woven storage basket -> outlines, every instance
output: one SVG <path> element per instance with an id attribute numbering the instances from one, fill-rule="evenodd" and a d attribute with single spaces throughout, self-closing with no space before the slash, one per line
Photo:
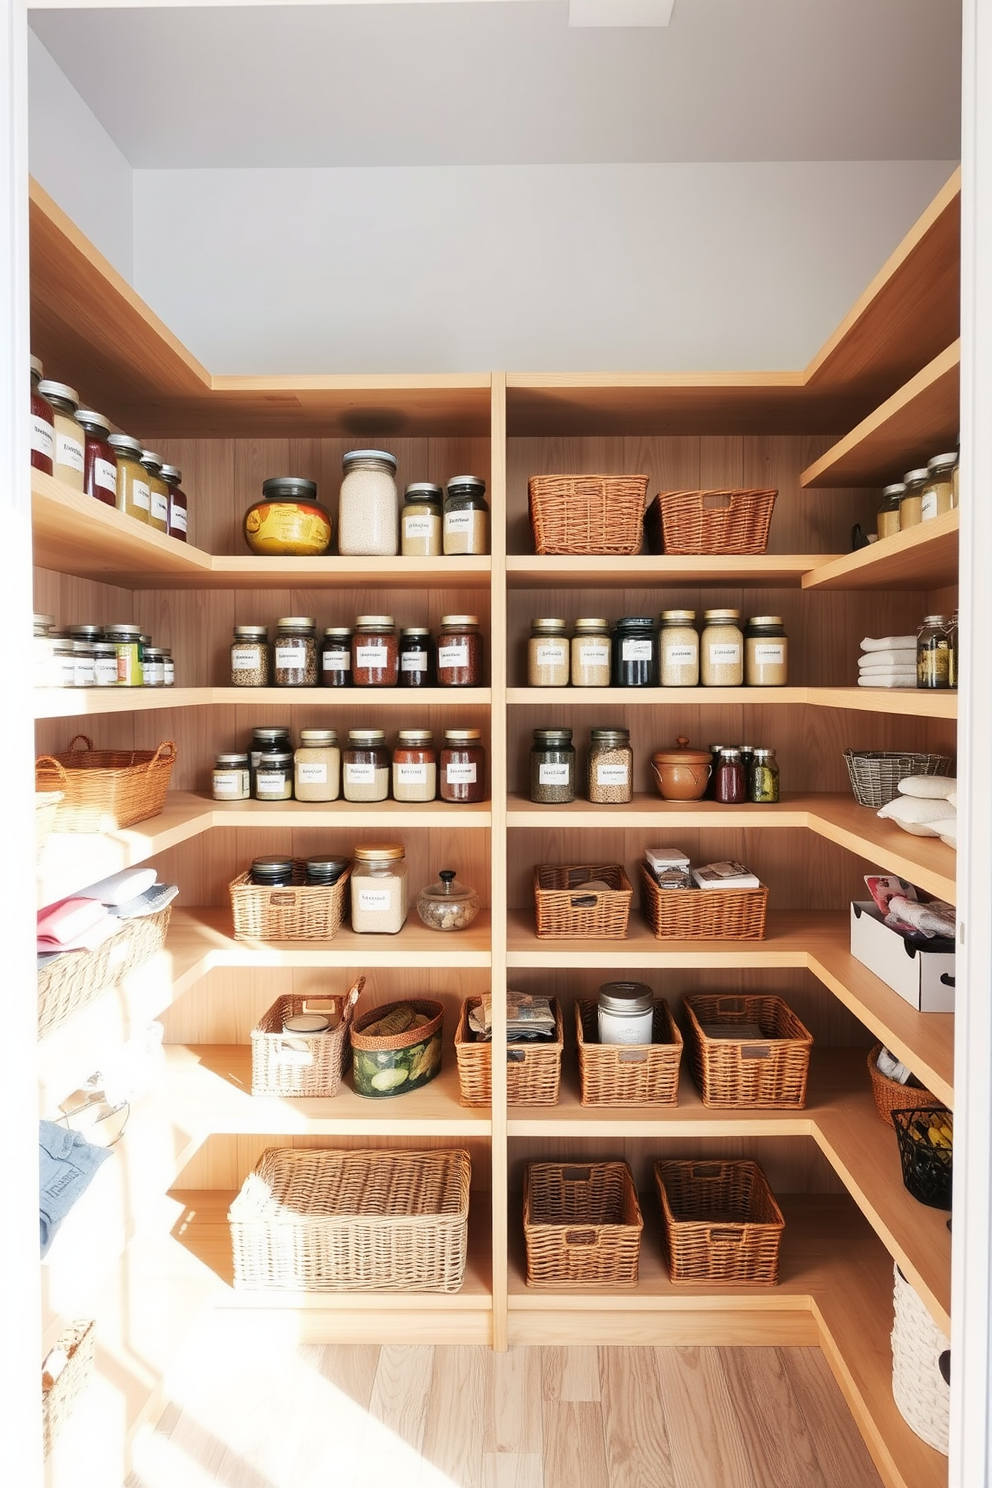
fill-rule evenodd
<path id="1" fill-rule="evenodd" d="M 154 914 L 122 921 L 121 928 L 92 952 L 65 953 L 38 969 L 38 1035 L 41 1039 L 53 1031 L 73 1013 L 109 989 L 118 985 L 132 972 L 163 949 L 171 913 L 171 904 Z"/>
<path id="2" fill-rule="evenodd" d="M 747 940 L 764 938 L 768 896 L 768 889 L 764 885 L 755 890 L 747 889 L 663 890 L 642 863 L 641 872 L 644 912 L 657 939 Z"/>
<path id="3" fill-rule="evenodd" d="M 724 490 L 683 490 L 658 493 L 648 510 L 646 522 L 651 547 L 670 554 L 762 554 L 766 548 L 770 522 L 777 493 L 776 489 L 728 489 Z"/>
<path id="4" fill-rule="evenodd" d="M 844 753 L 853 793 L 861 806 L 880 808 L 898 796 L 898 784 L 901 779 L 913 775 L 947 776 L 950 772 L 951 757 L 934 753 L 902 753 L 846 749 Z"/>
<path id="5" fill-rule="evenodd" d="M 935 1324 L 926 1308 L 898 1267 L 894 1265 L 894 1324 L 891 1336 L 893 1361 L 892 1374 L 892 1390 L 896 1405 L 909 1426 L 925 1443 L 947 1456 L 949 1443 L 949 1407 L 950 1341 Z"/>
<path id="6" fill-rule="evenodd" d="M 589 865 L 537 865 L 534 870 L 534 889 L 536 913 L 536 932 L 539 938 L 563 939 L 582 938 L 626 938 L 632 889 L 621 864 L 593 864 Z M 608 883 L 609 889 L 583 893 L 582 884 L 598 879 Z"/>
<path id="7" fill-rule="evenodd" d="M 665 1160 L 655 1163 L 655 1177 L 662 1208 L 663 1236 L 671 1280 L 676 1283 L 776 1285 L 778 1281 L 778 1258 L 784 1220 L 759 1164 L 748 1160 Z"/>
<path id="8" fill-rule="evenodd" d="M 369 1009 L 352 1026 L 350 1042 L 355 1054 L 353 1076 L 356 1093 L 370 1098 L 386 1098 L 405 1094 L 430 1082 L 441 1072 L 444 1004 L 436 1000 L 409 998 Z M 364 1031 L 404 1006 L 428 1019 L 425 1023 L 391 1034 L 371 1034 Z M 400 1080 L 393 1085 L 387 1074 L 385 1088 L 380 1089 L 375 1079 L 388 1071 L 400 1071 Z M 421 1045 L 420 1054 L 412 1052 Z"/>
<path id="9" fill-rule="evenodd" d="M 70 741 L 67 752 L 52 756 L 41 756 L 35 761 L 36 791 L 63 791 L 54 828 L 60 832 L 103 833 L 122 829 L 162 813 L 176 755 L 176 744 L 166 740 L 153 751 L 95 750 L 89 736 L 78 734 Z M 77 751 L 75 746 L 81 740 L 86 748 Z"/>
<path id="10" fill-rule="evenodd" d="M 64 792 L 57 790 L 35 792 L 35 821 L 37 861 L 40 862 L 47 838 L 55 826 L 59 804 L 64 798 Z"/>
<path id="11" fill-rule="evenodd" d="M 587 474 L 583 475 L 545 475 L 531 477 L 528 484 L 530 515 L 537 554 L 636 555 L 640 551 L 643 532 L 643 518 L 648 476 Z"/>
<path id="12" fill-rule="evenodd" d="M 946 1125 L 953 1131 L 953 1115 L 946 1107 L 915 1107 L 892 1108 L 891 1115 L 898 1143 L 904 1186 L 919 1202 L 930 1207 L 951 1210 L 953 1158 L 953 1147 L 933 1146 L 926 1135 L 931 1124 Z M 912 1099 L 912 1092 L 907 1092 L 907 1099 Z"/>
<path id="13" fill-rule="evenodd" d="M 687 1016 L 690 1066 L 705 1107 L 723 1108 L 802 1108 L 805 1104 L 810 1051 L 814 1039 L 782 998 L 770 994 L 730 995 L 699 993 L 682 997 Z M 735 1024 L 755 1024 L 762 1029 L 762 1038 L 714 1038 L 706 1035 L 702 1025 L 721 1025 L 731 1030 Z"/>
<path id="14" fill-rule="evenodd" d="M 594 999 L 576 1002 L 575 1013 L 582 1105 L 594 1106 L 677 1105 L 680 1064 L 684 1043 L 665 1000 L 656 1001 L 653 1016 L 653 1036 L 651 1045 L 604 1045 L 599 1043 L 597 1003 Z"/>
<path id="15" fill-rule="evenodd" d="M 556 1105 L 559 1099 L 561 1061 L 564 1042 L 562 1010 L 558 999 L 550 998 L 555 1021 L 555 1038 L 553 1042 L 509 1044 L 506 1051 L 507 1073 L 507 1102 L 511 1105 Z M 471 1010 L 479 1006 L 481 999 L 475 997 L 464 1000 L 455 1039 L 455 1047 L 459 1078 L 461 1104 L 471 1107 L 490 1106 L 492 1095 L 492 1043 L 473 1040 L 468 1021 Z"/>
<path id="16" fill-rule="evenodd" d="M 42 1404 L 44 1453 L 47 1458 L 61 1428 L 70 1414 L 77 1398 L 90 1382 L 94 1371 L 95 1355 L 95 1324 L 93 1320 L 79 1320 L 69 1325 L 58 1338 L 55 1347 L 67 1354 L 67 1363 L 47 1388 L 42 1383 Z"/>
<path id="17" fill-rule="evenodd" d="M 880 1118 L 890 1126 L 894 1126 L 892 1110 L 905 1108 L 908 1099 L 912 1100 L 917 1108 L 940 1108 L 944 1103 L 921 1085 L 905 1085 L 885 1075 L 877 1066 L 876 1061 L 883 1046 L 881 1042 L 876 1042 L 868 1054 L 867 1063 L 875 1102 Z"/>
<path id="18" fill-rule="evenodd" d="M 243 872 L 229 885 L 235 938 L 269 940 L 317 940 L 333 938 L 344 918 L 346 888 L 351 872 L 350 865 L 334 885 L 309 885 L 304 883 L 306 870 L 303 860 L 294 860 L 294 885 L 285 887 L 266 887 L 250 883 L 250 871 Z"/>
<path id="19" fill-rule="evenodd" d="M 349 1045 L 347 1040 L 356 998 L 345 997 L 340 1023 L 336 1027 L 317 1034 L 286 1034 L 283 1030 L 284 1019 L 305 1013 L 308 999 L 289 995 L 278 998 L 251 1031 L 252 1065 L 252 1096 L 273 1095 L 287 1097 L 335 1097 L 338 1091 Z"/>
<path id="20" fill-rule="evenodd" d="M 527 1285 L 539 1287 L 631 1286 L 637 1283 L 640 1239 L 643 1221 L 631 1173 L 627 1163 L 611 1161 L 585 1164 L 528 1163 L 525 1174 L 523 1219 L 527 1258 Z"/>
<path id="21" fill-rule="evenodd" d="M 244 1183 L 229 1212 L 236 1288 L 332 1292 L 345 1291 L 456 1292 L 462 1284 L 466 1257 L 471 1162 L 464 1150 L 409 1151 L 267 1148 Z"/>

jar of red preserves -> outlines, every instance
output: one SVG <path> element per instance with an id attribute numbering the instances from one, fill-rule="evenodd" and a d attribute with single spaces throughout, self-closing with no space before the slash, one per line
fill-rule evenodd
<path id="1" fill-rule="evenodd" d="M 39 391 L 39 384 L 43 377 L 43 365 L 39 358 L 32 356 L 30 360 L 31 394 L 31 466 L 52 476 L 55 439 L 54 417 L 51 404 Z"/>
<path id="2" fill-rule="evenodd" d="M 85 433 L 84 472 L 84 489 L 87 494 L 112 507 L 116 507 L 117 475 L 117 459 L 113 446 L 108 442 L 111 429 L 110 421 L 102 415 L 92 410 L 80 410 L 76 416 Z"/>
<path id="3" fill-rule="evenodd" d="M 352 642 L 352 681 L 355 686 L 396 686 L 398 679 L 398 643 L 394 618 L 387 615 L 358 615 L 356 619 L 355 633 Z"/>

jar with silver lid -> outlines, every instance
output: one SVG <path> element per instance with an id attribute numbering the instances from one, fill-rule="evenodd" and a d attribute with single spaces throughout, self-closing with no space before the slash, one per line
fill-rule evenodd
<path id="1" fill-rule="evenodd" d="M 591 729 L 591 740 L 588 761 L 588 795 L 590 802 L 597 804 L 625 804 L 632 800 L 633 753 L 630 743 L 629 729 Z"/>
<path id="2" fill-rule="evenodd" d="M 316 620 L 312 617 L 293 616 L 280 618 L 277 622 L 277 634 L 274 646 L 273 682 L 276 686 L 291 687 L 311 687 L 317 685 L 316 636 Z"/>
<path id="3" fill-rule="evenodd" d="M 240 687 L 269 686 L 271 669 L 267 627 L 255 625 L 235 625 L 230 652 L 230 685 Z"/>
<path id="4" fill-rule="evenodd" d="M 216 755 L 212 778 L 212 795 L 215 800 L 226 801 L 241 801 L 250 799 L 250 776 L 247 753 L 225 753 Z"/>
<path id="5" fill-rule="evenodd" d="M 175 676 L 175 666 L 171 648 L 165 646 L 162 650 L 162 655 L 164 674 L 164 686 L 169 687 L 174 686 Z"/>
<path id="6" fill-rule="evenodd" d="M 395 800 L 405 802 L 432 802 L 437 794 L 437 752 L 433 740 L 433 731 L 425 729 L 400 729 L 392 758 L 392 793 Z"/>
<path id="7" fill-rule="evenodd" d="M 416 626 L 401 628 L 399 638 L 399 685 L 409 687 L 425 687 L 433 685 L 436 680 L 435 650 L 428 627 Z"/>
<path id="8" fill-rule="evenodd" d="M 489 509 L 485 497 L 486 483 L 480 476 L 464 475 L 451 478 L 447 484 L 443 510 L 443 551 L 445 555 L 481 555 L 489 552 Z"/>
<path id="9" fill-rule="evenodd" d="M 70 637 L 63 634 L 56 634 L 52 636 L 53 650 L 53 679 L 50 685 L 71 688 L 75 686 L 76 670 L 74 648 L 75 644 Z"/>
<path id="10" fill-rule="evenodd" d="M 738 687 L 743 684 L 743 635 L 739 625 L 740 613 L 737 609 L 713 609 L 704 612 L 704 627 L 701 639 L 701 681 L 703 686 Z"/>
<path id="11" fill-rule="evenodd" d="M 111 507 L 116 507 L 117 463 L 115 451 L 109 440 L 111 426 L 108 419 L 94 410 L 78 410 L 76 417 L 85 434 L 84 467 L 84 489 L 87 494 Z"/>
<path id="12" fill-rule="evenodd" d="M 385 742 L 385 730 L 372 728 L 349 730 L 347 745 L 342 754 L 342 793 L 345 800 L 352 802 L 374 802 L 388 799 L 390 776 L 390 754 Z"/>
<path id="13" fill-rule="evenodd" d="M 443 492 L 441 487 L 429 482 L 417 482 L 406 485 L 401 516 L 401 552 L 403 556 L 433 557 L 442 555 L 442 510 Z"/>
<path id="14" fill-rule="evenodd" d="M 253 776 L 258 771 L 263 754 L 278 752 L 286 753 L 290 751 L 290 729 L 284 726 L 256 726 L 252 731 L 249 753 L 249 768 Z"/>
<path id="15" fill-rule="evenodd" d="M 654 996 L 650 987 L 642 983 L 623 981 L 605 983 L 599 988 L 598 1005 L 599 1043 L 618 1045 L 646 1045 L 651 1043 L 653 1034 Z"/>
<path id="16" fill-rule="evenodd" d="M 659 666 L 660 682 L 663 687 L 696 687 L 699 682 L 699 637 L 695 627 L 695 611 L 674 609 L 661 612 L 659 635 Z"/>
<path id="17" fill-rule="evenodd" d="M 168 535 L 169 525 L 169 487 L 161 475 L 163 459 L 153 451 L 143 449 L 140 457 L 141 463 L 147 473 L 149 492 L 149 525 L 164 534 Z"/>
<path id="18" fill-rule="evenodd" d="M 117 657 L 117 683 L 122 686 L 141 686 L 143 682 L 142 655 L 142 639 L 140 626 L 127 623 L 119 623 L 103 628 L 103 639 L 114 644 Z"/>
<path id="19" fill-rule="evenodd" d="M 325 627 L 321 649 L 321 680 L 323 685 L 329 687 L 341 687 L 351 685 L 352 661 L 351 663 L 352 633 L 350 628 L 346 626 Z"/>
<path id="20" fill-rule="evenodd" d="M 923 519 L 922 510 L 923 492 L 929 473 L 926 467 L 918 467 L 906 473 L 904 477 L 905 490 L 900 501 L 900 531 L 921 523 Z"/>
<path id="21" fill-rule="evenodd" d="M 143 652 L 143 681 L 145 686 L 152 687 L 165 687 L 164 651 L 160 647 L 144 647 Z"/>
<path id="22" fill-rule="evenodd" d="M 168 533 L 170 537 L 184 542 L 188 542 L 188 500 L 181 488 L 182 473 L 180 468 L 169 464 L 162 464 L 160 474 L 169 491 Z"/>
<path id="23" fill-rule="evenodd" d="M 380 450 L 366 449 L 347 452 L 343 458 L 343 478 L 340 490 L 338 540 L 339 553 L 348 556 L 394 556 L 398 550 L 398 496 L 395 478 L 397 463 L 395 455 Z"/>
<path id="24" fill-rule="evenodd" d="M 530 687 L 564 687 L 568 685 L 570 673 L 570 648 L 564 618 L 539 617 L 531 619 L 531 630 L 528 646 L 528 665 L 527 682 Z"/>
<path id="25" fill-rule="evenodd" d="M 788 681 L 788 642 L 782 616 L 751 616 L 745 626 L 745 686 L 786 686 Z"/>
<path id="26" fill-rule="evenodd" d="M 45 687 L 61 685 L 58 667 L 55 663 L 55 654 L 53 634 L 56 619 L 51 615 L 33 614 L 33 677 L 35 686 Z"/>
<path id="27" fill-rule="evenodd" d="M 611 659 L 612 651 L 609 621 L 604 617 L 583 617 L 575 620 L 571 643 L 570 674 L 571 685 L 578 687 L 609 687 L 611 679 Z"/>
<path id="28" fill-rule="evenodd" d="M 106 686 L 116 686 L 118 681 L 117 670 L 117 655 L 116 648 L 111 642 L 101 639 L 93 643 L 94 685 L 99 687 Z"/>
<path id="29" fill-rule="evenodd" d="M 73 640 L 74 676 L 73 686 L 78 687 L 90 687 L 95 685 L 95 661 L 93 651 L 93 643 L 88 640 Z"/>
<path id="30" fill-rule="evenodd" d="M 302 729 L 294 759 L 294 793 L 297 800 L 308 802 L 336 801 L 340 793 L 341 757 L 337 731 L 333 729 Z"/>
<path id="31" fill-rule="evenodd" d="M 958 464 L 958 456 L 955 451 L 934 456 L 928 462 L 928 477 L 922 492 L 921 509 L 922 520 L 927 521 L 944 514 L 955 506 L 953 477 Z"/>
<path id="32" fill-rule="evenodd" d="M 572 741 L 572 728 L 535 728 L 530 756 L 530 799 L 536 803 L 549 804 L 572 803 L 575 798 L 575 751 Z"/>
<path id="33" fill-rule="evenodd" d="M 150 515 L 150 493 L 146 470 L 141 463 L 142 447 L 140 441 L 123 432 L 109 434 L 108 442 L 114 450 L 117 463 L 116 490 L 117 509 L 136 520 L 148 524 Z"/>
<path id="34" fill-rule="evenodd" d="M 71 386 L 44 379 L 38 383 L 38 392 L 50 404 L 53 411 L 54 439 L 53 471 L 55 478 L 76 490 L 83 491 L 85 487 L 85 432 L 76 417 L 79 405 L 79 395 Z"/>
<path id="35" fill-rule="evenodd" d="M 896 482 L 883 487 L 882 500 L 877 512 L 876 521 L 876 532 L 879 540 L 899 534 L 900 528 L 900 504 L 906 490 L 904 482 Z"/>
<path id="36" fill-rule="evenodd" d="M 355 686 L 396 686 L 399 674 L 399 649 L 394 617 L 387 615 L 357 615 L 352 643 L 352 681 Z"/>
<path id="37" fill-rule="evenodd" d="M 282 801 L 293 799 L 293 752 L 280 750 L 262 753 L 255 773 L 254 793 L 257 800 Z"/>

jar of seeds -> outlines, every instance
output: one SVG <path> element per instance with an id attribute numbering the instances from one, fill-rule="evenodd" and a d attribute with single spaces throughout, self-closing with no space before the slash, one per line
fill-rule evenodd
<path id="1" fill-rule="evenodd" d="M 352 665 L 351 660 L 352 634 L 350 628 L 343 626 L 325 627 L 321 653 L 321 679 L 324 686 L 339 687 L 351 685 Z"/>
<path id="2" fill-rule="evenodd" d="M 738 687 L 743 684 L 743 635 L 739 626 L 740 612 L 735 609 L 713 609 L 704 612 L 704 627 L 701 639 L 701 681 L 703 686 Z"/>
<path id="3" fill-rule="evenodd" d="M 609 621 L 605 618 L 584 617 L 576 620 L 571 645 L 571 685 L 579 687 L 609 687 L 611 679 L 611 643 Z"/>
<path id="4" fill-rule="evenodd" d="M 661 613 L 659 637 L 659 668 L 661 685 L 667 687 L 696 687 L 699 682 L 699 638 L 695 628 L 695 612 L 691 610 L 669 610 Z"/>
<path id="5" fill-rule="evenodd" d="M 316 636 L 316 620 L 312 617 L 285 617 L 278 620 L 277 635 L 274 648 L 274 682 L 276 686 L 293 687 L 311 687 L 317 685 Z"/>
<path id="6" fill-rule="evenodd" d="M 534 687 L 563 687 L 568 685 L 570 653 L 564 618 L 532 618 L 530 638 L 528 644 L 528 685 Z"/>
<path id="7" fill-rule="evenodd" d="M 232 686 L 253 686 L 264 687 L 270 685 L 270 658 L 267 627 L 254 625 L 239 625 L 234 627 L 234 635 L 230 651 L 230 680 Z"/>
<path id="8" fill-rule="evenodd" d="M 569 803 L 575 800 L 575 749 L 572 745 L 572 728 L 551 728 L 533 730 L 534 740 L 530 756 L 530 799 L 534 802 L 548 804 Z"/>
<path id="9" fill-rule="evenodd" d="M 597 804 L 623 804 L 632 801 L 633 754 L 627 729 L 592 729 L 588 765 L 588 794 L 590 802 Z"/>

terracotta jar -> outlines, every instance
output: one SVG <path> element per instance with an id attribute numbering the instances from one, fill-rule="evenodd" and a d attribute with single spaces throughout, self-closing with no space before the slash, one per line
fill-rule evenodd
<path id="1" fill-rule="evenodd" d="M 688 748 L 689 740 L 683 736 L 678 736 L 675 749 L 658 751 L 652 755 L 652 767 L 660 794 L 665 800 L 701 800 L 705 794 L 711 771 L 711 755 L 709 750 L 693 750 Z"/>

